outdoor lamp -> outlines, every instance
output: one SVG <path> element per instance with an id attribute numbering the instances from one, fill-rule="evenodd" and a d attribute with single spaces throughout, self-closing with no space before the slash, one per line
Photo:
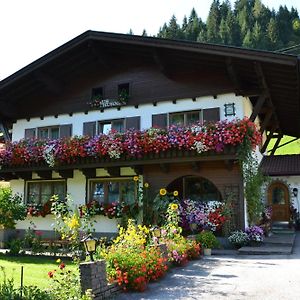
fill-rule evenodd
<path id="1" fill-rule="evenodd" d="M 84 245 L 86 251 L 90 256 L 91 261 L 94 261 L 93 254 L 96 250 L 96 247 L 97 239 L 95 238 L 90 234 L 81 240 L 81 241 Z"/>
<path id="2" fill-rule="evenodd" d="M 293 196 L 296 197 L 298 196 L 298 189 L 297 188 L 293 188 L 293 192 L 292 190 L 293 194 Z"/>

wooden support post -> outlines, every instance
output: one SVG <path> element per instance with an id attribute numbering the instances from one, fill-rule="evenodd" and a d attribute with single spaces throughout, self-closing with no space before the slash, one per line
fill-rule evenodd
<path id="1" fill-rule="evenodd" d="M 7 142 L 11 140 L 10 135 L 8 129 L 4 124 L 3 122 L 0 122 L 0 132 L 4 133 L 3 134 L 3 135 L 5 142 Z"/>
<path id="2" fill-rule="evenodd" d="M 279 136 L 278 136 L 273 148 L 272 149 L 270 154 L 271 156 L 274 155 L 277 149 L 277 147 L 278 147 L 281 140 L 283 136 L 281 133 Z"/>
<path id="3" fill-rule="evenodd" d="M 250 120 L 253 122 L 257 116 L 260 111 L 262 107 L 265 102 L 266 97 L 263 93 L 263 95 L 259 96 L 259 98 L 258 98 L 256 103 L 253 109 L 252 113 L 250 117 Z"/>
<path id="4" fill-rule="evenodd" d="M 273 131 L 270 131 L 268 135 L 267 134 L 267 138 L 261 149 L 261 153 L 264 153 L 265 152 L 270 141 L 273 136 Z"/>
<path id="5" fill-rule="evenodd" d="M 263 121 L 260 128 L 260 132 L 263 133 L 266 129 L 271 119 L 273 114 L 273 110 L 270 108 L 267 112 Z"/>

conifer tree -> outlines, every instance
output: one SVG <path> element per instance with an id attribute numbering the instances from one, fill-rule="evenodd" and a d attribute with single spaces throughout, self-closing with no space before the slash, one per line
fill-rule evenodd
<path id="1" fill-rule="evenodd" d="M 219 0 L 213 0 L 213 2 L 211 6 L 207 20 L 207 41 L 212 43 L 216 43 L 220 42 L 219 32 L 220 22 L 220 7 Z"/>

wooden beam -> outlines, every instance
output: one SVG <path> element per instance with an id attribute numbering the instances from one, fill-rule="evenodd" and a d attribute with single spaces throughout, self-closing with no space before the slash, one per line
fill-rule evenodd
<path id="1" fill-rule="evenodd" d="M 45 179 L 52 179 L 52 170 L 39 170 L 35 172 L 37 173 L 37 174 L 40 178 Z"/>
<path id="2" fill-rule="evenodd" d="M 30 171 L 23 171 L 21 172 L 16 172 L 15 175 L 19 178 L 26 180 L 28 180 L 32 179 L 32 172 Z"/>
<path id="3" fill-rule="evenodd" d="M 267 112 L 262 123 L 260 128 L 260 132 L 263 133 L 266 129 L 272 117 L 273 113 L 273 109 L 271 107 Z"/>
<path id="4" fill-rule="evenodd" d="M 273 131 L 274 133 L 273 129 L 272 132 L 271 130 L 267 136 L 266 140 L 261 149 L 261 153 L 264 153 L 266 150 L 270 141 L 273 137 Z"/>
<path id="5" fill-rule="evenodd" d="M 263 93 L 262 95 L 260 95 L 256 102 L 256 103 L 253 109 L 252 113 L 250 117 L 250 120 L 253 122 L 255 120 L 263 105 L 265 103 L 266 97 Z"/>
<path id="6" fill-rule="evenodd" d="M 278 147 L 283 136 L 281 133 L 277 138 L 276 142 L 275 142 L 274 146 L 271 151 L 270 155 L 273 156 L 275 153 L 277 149 L 277 147 Z"/>
<path id="7" fill-rule="evenodd" d="M 120 177 L 120 167 L 109 167 L 105 168 L 105 169 L 111 177 Z"/>
<path id="8" fill-rule="evenodd" d="M 84 168 L 79 170 L 84 174 L 86 178 L 95 178 L 96 176 L 96 168 Z"/>
<path id="9" fill-rule="evenodd" d="M 74 174 L 74 170 L 72 169 L 68 169 L 64 170 L 58 170 L 56 171 L 61 177 L 65 179 L 69 178 L 73 178 Z"/>
<path id="10" fill-rule="evenodd" d="M 291 140 L 282 144 L 276 148 L 278 149 L 287 145 L 300 139 L 300 138 L 295 138 Z M 267 151 L 270 152 L 271 152 L 271 150 Z"/>

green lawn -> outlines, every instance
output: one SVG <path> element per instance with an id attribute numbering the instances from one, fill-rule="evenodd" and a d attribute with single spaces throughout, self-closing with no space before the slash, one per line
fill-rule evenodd
<path id="1" fill-rule="evenodd" d="M 280 148 L 276 150 L 275 155 L 294 154 L 300 154 L 300 139 L 298 140 L 293 142 Z M 280 145 L 281 145 L 295 138 L 294 137 L 286 136 L 285 136 L 281 139 Z M 273 147 L 276 141 L 276 139 L 271 139 L 271 140 L 268 146 L 268 150 L 271 150 Z"/>
<path id="2" fill-rule="evenodd" d="M 47 277 L 48 272 L 58 268 L 58 264 L 56 262 L 56 258 L 49 258 L 29 256 L 8 256 L 2 254 L 0 257 L 0 266 L 4 267 L 4 271 L 7 278 L 13 278 L 16 285 L 20 285 L 21 266 L 25 267 L 24 268 L 24 285 L 35 285 L 41 288 L 47 288 L 51 285 L 51 280 Z M 66 267 L 70 270 L 75 270 L 76 266 L 69 260 L 65 260 Z M 0 282 L 2 282 L 4 274 L 0 270 Z"/>

